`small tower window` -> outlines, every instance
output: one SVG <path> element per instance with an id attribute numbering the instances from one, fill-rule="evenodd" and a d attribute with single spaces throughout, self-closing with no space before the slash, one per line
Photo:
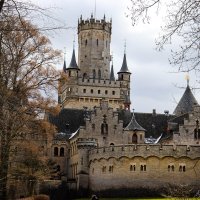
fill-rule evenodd
<path id="1" fill-rule="evenodd" d="M 93 79 L 97 78 L 96 77 L 96 72 L 94 68 L 93 70 Z"/>
<path id="2" fill-rule="evenodd" d="M 54 147 L 54 156 L 58 156 L 58 147 Z"/>
<path id="3" fill-rule="evenodd" d="M 91 94 L 93 94 L 93 89 L 91 89 Z"/>
<path id="4" fill-rule="evenodd" d="M 115 91 L 112 91 L 112 95 L 115 95 Z"/>
<path id="5" fill-rule="evenodd" d="M 86 89 L 83 89 L 83 93 L 86 93 Z"/>
<path id="6" fill-rule="evenodd" d="M 71 77 L 71 71 L 69 71 L 69 77 Z"/>
<path id="7" fill-rule="evenodd" d="M 98 47 L 99 42 L 97 38 L 96 43 Z"/>
<path id="8" fill-rule="evenodd" d="M 101 93 L 99 89 L 98 92 L 99 95 Z"/>
<path id="9" fill-rule="evenodd" d="M 85 41 L 85 46 L 87 46 L 87 38 Z"/>
<path id="10" fill-rule="evenodd" d="M 106 96 L 108 93 L 108 91 L 106 89 L 105 92 Z"/>
<path id="11" fill-rule="evenodd" d="M 60 149 L 60 156 L 63 157 L 64 155 L 64 148 L 62 146 Z"/>

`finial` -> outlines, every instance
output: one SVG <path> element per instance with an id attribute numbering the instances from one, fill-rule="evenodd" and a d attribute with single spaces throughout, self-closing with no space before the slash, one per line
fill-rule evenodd
<path id="1" fill-rule="evenodd" d="M 185 77 L 185 78 L 187 81 L 187 86 L 189 86 L 189 79 L 190 81 L 189 73 L 187 73 Z"/>
<path id="2" fill-rule="evenodd" d="M 91 13 L 91 19 L 93 19 L 93 13 Z"/>
<path id="3" fill-rule="evenodd" d="M 94 18 L 96 18 L 96 0 L 95 0 L 95 4 L 94 11 Z"/>
<path id="4" fill-rule="evenodd" d="M 66 47 L 64 47 L 64 61 L 66 58 Z"/>
<path id="5" fill-rule="evenodd" d="M 126 54 L 126 38 L 124 41 L 124 54 Z"/>
<path id="6" fill-rule="evenodd" d="M 104 18 L 103 18 L 105 22 L 106 17 L 105 19 L 105 13 L 104 15 Z"/>
<path id="7" fill-rule="evenodd" d="M 75 35 L 74 33 L 73 45 L 73 49 L 75 49 Z"/>

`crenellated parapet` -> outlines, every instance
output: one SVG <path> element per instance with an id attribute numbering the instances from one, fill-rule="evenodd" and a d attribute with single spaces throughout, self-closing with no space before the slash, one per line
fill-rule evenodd
<path id="1" fill-rule="evenodd" d="M 76 141 L 77 147 L 78 149 L 83 148 L 92 148 L 95 147 L 93 148 L 97 147 L 97 139 L 93 138 L 78 138 Z"/>
<path id="2" fill-rule="evenodd" d="M 112 24 L 111 22 L 106 22 L 105 18 L 104 18 L 100 20 L 98 20 L 94 18 L 91 15 L 91 18 L 86 20 L 83 20 L 81 17 L 79 22 L 78 25 L 78 33 L 83 30 L 93 29 L 100 30 L 104 30 L 111 34 Z"/>
<path id="3" fill-rule="evenodd" d="M 89 152 L 89 161 L 92 162 L 92 161 L 102 159 L 100 158 L 108 159 L 112 157 L 118 159 L 122 157 L 129 157 L 127 158 L 140 157 L 147 158 L 152 156 L 160 158 L 169 157 L 171 156 L 175 158 L 188 157 L 192 159 L 200 158 L 200 147 L 199 145 L 195 146 L 179 145 L 176 146 L 172 145 L 154 145 L 138 144 L 140 145 L 134 144 L 136 145 L 126 145 L 114 146 L 106 147 L 91 149 Z"/>

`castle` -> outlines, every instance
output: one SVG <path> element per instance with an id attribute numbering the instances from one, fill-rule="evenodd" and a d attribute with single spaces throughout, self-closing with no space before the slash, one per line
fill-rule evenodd
<path id="1" fill-rule="evenodd" d="M 158 114 L 154 109 L 152 113 L 138 113 L 130 112 L 130 87 L 131 75 L 127 63 L 126 53 L 124 53 L 122 65 L 117 78 L 115 78 L 113 64 L 110 65 L 111 59 L 110 50 L 112 22 L 107 22 L 105 18 L 98 20 L 91 16 L 90 20 L 84 20 L 80 18 L 78 24 L 78 64 L 77 64 L 74 48 L 73 51 L 71 61 L 68 68 L 64 60 L 63 71 L 59 83 L 58 102 L 61 108 L 61 111 L 58 116 L 49 116 L 49 121 L 58 127 L 58 132 L 54 137 L 51 144 L 51 157 L 57 164 L 61 178 L 65 179 L 69 187 L 78 191 L 87 190 L 102 194 L 107 191 L 124 191 L 160 191 L 170 185 L 188 185 L 199 190 L 200 180 L 200 129 L 199 125 L 200 111 L 200 107 L 197 102 L 192 93 L 188 83 L 186 90 L 172 116 L 167 111 L 163 114 Z"/>

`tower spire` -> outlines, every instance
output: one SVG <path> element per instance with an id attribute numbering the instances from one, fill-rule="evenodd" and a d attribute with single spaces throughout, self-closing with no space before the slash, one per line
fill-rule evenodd
<path id="1" fill-rule="evenodd" d="M 110 81 L 115 81 L 114 71 L 113 64 L 113 53 L 111 57 L 112 61 L 112 62 L 110 74 Z"/>
<path id="2" fill-rule="evenodd" d="M 64 61 L 63 68 L 63 72 L 66 73 L 66 68 L 67 70 L 66 65 L 66 47 L 64 47 Z"/>

